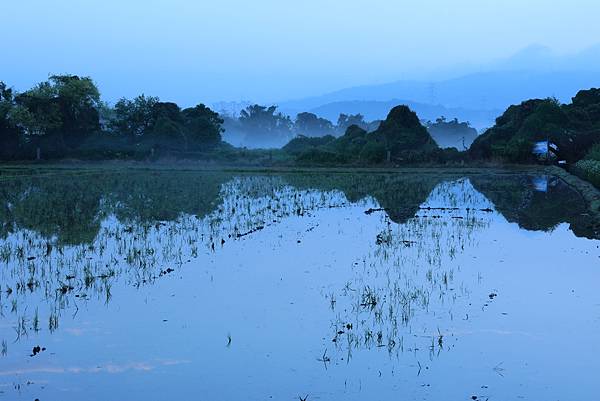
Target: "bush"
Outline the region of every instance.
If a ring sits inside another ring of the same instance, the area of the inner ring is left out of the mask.
[[[591,147],[584,158],[590,160],[600,161],[600,144],[595,144],[595,145]]]
[[[285,145],[282,149],[287,152],[296,155],[300,154],[308,150],[329,144],[330,143],[335,140],[335,137],[329,135],[322,137],[313,137],[299,136],[293,139]]]
[[[299,163],[304,164],[312,164],[312,163],[329,165],[332,164],[342,164],[347,162],[345,158],[340,154],[324,150],[317,148],[311,148],[299,154],[296,159]]]
[[[590,182],[595,186],[600,188],[600,161],[589,159],[584,160],[580,160],[571,168],[571,172],[580,177]]]
[[[386,149],[384,145],[377,142],[370,141],[365,144],[360,152],[360,160],[371,164],[375,164],[382,163],[386,158]]]

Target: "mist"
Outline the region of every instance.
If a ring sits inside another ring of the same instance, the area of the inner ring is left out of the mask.
[[[251,0],[4,0],[1,7],[0,90],[0,400],[126,401],[181,400],[245,401],[590,400],[599,399],[600,341],[600,0]]]
[[[94,77],[108,102],[114,103],[121,97],[133,97],[142,93],[186,106],[223,101],[246,101],[263,104],[279,104],[284,101],[318,95],[348,87],[379,84],[401,80],[438,81],[472,73],[491,66],[534,44],[545,46],[566,58],[596,44],[600,34],[596,18],[600,11],[598,3],[590,0],[548,4],[541,0],[527,1],[482,2],[473,0],[408,2],[372,1],[367,8],[362,1],[305,1],[298,5],[266,0],[249,3],[238,0],[191,3],[183,0],[117,1],[28,0],[3,4],[4,23],[2,27],[4,60],[0,65],[1,78],[22,91],[52,74],[67,73]],[[418,101],[396,92],[393,98]],[[27,21],[27,30],[23,29],[22,21]]]

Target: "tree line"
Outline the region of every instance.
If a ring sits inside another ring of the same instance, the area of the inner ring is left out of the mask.
[[[437,163],[493,160],[515,163],[538,162],[540,157],[531,150],[541,142],[547,143],[553,158],[573,163],[583,158],[593,159],[588,153],[600,140],[600,89],[581,90],[568,105],[553,99],[534,99],[509,107],[484,134],[478,136],[467,124],[443,119],[423,124],[414,112],[405,106],[394,107],[384,121],[367,122],[361,114],[349,115],[341,114],[335,124],[310,112],[299,113],[294,119],[278,111],[276,106],[249,105],[237,115],[219,114],[203,104],[183,109],[174,103],[143,95],[130,99],[123,98],[111,106],[101,100],[100,93],[92,78],[73,75],[55,75],[23,92],[17,92],[0,80],[0,160],[62,159],[66,158],[99,159],[131,158],[145,160],[170,154],[180,157],[210,158],[219,155],[221,161],[236,162],[244,158],[264,163],[264,153],[246,151],[223,142],[223,134],[241,136],[240,146],[283,148],[275,152],[280,161],[288,163],[362,164],[432,162]],[[460,142],[454,149],[440,149],[441,138],[449,132]],[[268,162],[272,162],[273,151],[268,151]],[[467,150],[467,139],[474,141]]]
[[[375,130],[381,121],[367,122],[362,114],[340,114],[336,124],[311,112],[299,112],[294,119],[278,111],[276,106],[249,105],[237,115],[223,113],[226,140],[239,146],[246,146],[256,148],[280,148],[296,137],[311,137],[342,136],[350,126],[355,125],[369,131]]]
[[[245,142],[253,147],[281,147],[296,136],[309,136],[342,135],[350,125],[356,125],[369,129],[370,125],[360,114],[352,115],[341,114],[336,125],[311,113],[299,113],[294,120],[278,111],[276,106],[252,105],[241,111],[239,116],[221,115],[203,104],[183,109],[174,103],[161,101],[158,97],[141,95],[131,99],[122,98],[112,106],[102,101],[98,88],[91,78],[72,75],[54,75],[25,92],[17,92],[0,80],[0,160],[59,159],[69,157],[100,159],[105,158],[142,158],[167,152],[209,152],[224,146],[222,135],[225,130],[243,135]]]
[[[585,157],[595,144],[600,143],[600,89],[593,88],[579,91],[569,104],[562,104],[556,99],[533,99],[525,101],[518,105],[510,106],[501,116],[497,118],[494,126],[475,139],[468,151],[470,157],[474,159],[493,159],[506,161],[514,163],[528,163],[537,161],[537,157],[532,151],[533,145],[540,142],[548,144],[548,155],[552,158],[572,163]]]
[[[90,155],[96,152],[120,153],[129,156],[155,149],[169,149],[192,150],[209,149],[221,143],[222,121],[218,114],[202,104],[189,108],[182,109],[174,103],[162,102],[156,97],[139,96],[134,99],[121,99],[112,107],[101,101],[99,90],[91,78],[72,75],[55,75],[24,92],[18,93],[0,81],[0,159],[60,158],[75,155]]]

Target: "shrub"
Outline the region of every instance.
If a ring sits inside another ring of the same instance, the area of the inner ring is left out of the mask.
[[[304,163],[309,164],[315,163],[328,165],[329,164],[340,164],[346,162],[345,158],[340,154],[324,150],[317,148],[311,148],[299,154],[296,159],[299,163],[304,164]]]
[[[595,144],[595,145],[591,147],[584,158],[590,160],[600,161],[600,144]]]
[[[326,145],[330,143],[335,140],[335,137],[329,135],[322,137],[313,137],[299,136],[293,139],[285,145],[282,149],[287,152],[293,154],[297,155],[311,149]]]
[[[360,160],[371,164],[375,164],[382,163],[386,158],[386,149],[384,145],[377,142],[370,141],[365,144],[360,152]]]
[[[600,188],[600,161],[596,160],[588,159],[578,161],[572,168],[571,171],[578,176],[590,182],[595,186]]]

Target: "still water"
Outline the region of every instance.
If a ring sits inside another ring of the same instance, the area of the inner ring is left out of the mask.
[[[600,341],[600,245],[581,196],[557,178],[531,173],[440,174],[308,173],[263,174],[180,171],[60,171],[42,173],[11,171],[0,174],[0,400],[299,400],[592,400],[600,394]]]

